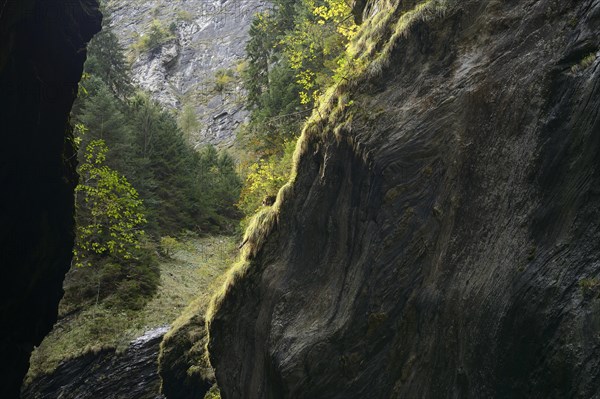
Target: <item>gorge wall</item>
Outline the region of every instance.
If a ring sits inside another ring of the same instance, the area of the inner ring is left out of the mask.
[[[124,398],[147,399],[165,399],[160,393],[160,379],[158,373],[158,355],[160,343],[164,335],[168,330],[168,326],[163,326],[149,331],[131,342],[129,346],[122,353],[116,352],[114,348],[89,352],[83,355],[64,362],[52,373],[35,377],[32,381],[22,388],[21,399],[53,399],[57,398],[98,399],[120,399]]]
[[[246,263],[238,267],[210,315],[209,352],[223,398],[600,398],[600,187],[600,0],[436,1],[371,0],[357,4],[356,14],[364,19],[358,46],[373,54],[372,64],[362,76],[340,82],[306,126],[297,151],[297,164],[292,182],[281,191],[272,210],[262,213],[245,247]]]
[[[27,370],[29,357],[34,345],[38,345],[56,320],[58,304],[62,296],[62,282],[71,262],[73,241],[73,192],[77,179],[75,173],[76,156],[72,144],[72,132],[67,122],[83,67],[86,43],[100,28],[101,17],[95,0],[64,1],[60,0],[8,0],[0,4],[0,133],[2,141],[0,148],[0,182],[2,189],[0,201],[0,265],[2,272],[0,283],[0,353],[2,357],[0,368],[0,397],[9,399],[18,398],[21,381]]]

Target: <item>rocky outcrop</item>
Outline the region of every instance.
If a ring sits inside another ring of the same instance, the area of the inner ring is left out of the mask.
[[[89,353],[64,362],[51,374],[38,376],[25,386],[22,393],[22,399],[51,399],[60,398],[67,399],[71,398],[84,399],[165,399],[159,392],[160,381],[157,371],[157,361],[160,343],[169,326],[156,328],[147,332],[142,336],[133,341],[123,353],[118,353],[113,349],[107,349]]]
[[[142,1],[128,1],[116,0],[111,3],[112,24],[124,46],[130,49],[140,38],[149,33],[152,20],[158,21],[173,36],[153,51],[129,52],[133,59],[132,70],[133,80],[137,85],[151,93],[154,98],[167,107],[177,109],[189,106],[194,107],[199,119],[199,125],[191,140],[199,144],[231,145],[235,137],[234,130],[249,117],[244,107],[244,94],[237,65],[243,60],[250,26],[254,14],[266,8],[266,0],[216,0],[193,0],[170,2],[160,0]],[[226,72],[232,75],[219,81],[218,74]]]
[[[73,240],[73,191],[76,183],[75,166],[76,159],[68,119],[83,67],[86,43],[100,28],[101,17],[95,0],[64,1],[60,0],[22,0],[18,1],[4,1],[0,6],[0,134],[2,142],[0,149],[0,182],[2,189],[0,201],[0,265],[2,272],[0,283],[0,353],[2,360],[0,367],[0,397],[10,399],[18,397],[21,382],[27,370],[29,357],[34,345],[38,345],[56,320],[58,304],[62,296],[62,281],[71,263]]]
[[[308,124],[299,143],[296,177],[280,194],[271,213],[265,213],[250,232],[245,265],[239,268],[211,313],[209,351],[223,398],[600,398],[600,216],[600,0],[563,1],[425,1],[413,9],[415,2],[372,0],[365,5],[366,15],[358,42],[359,53],[372,52],[371,64],[362,75],[340,82]]]
[[[204,398],[205,395],[215,383],[215,378],[205,350],[207,339],[205,323],[202,310],[188,314],[188,318],[178,320],[179,325],[170,330],[161,343],[161,348],[159,358],[159,373],[161,380],[161,391],[168,399],[179,399]]]

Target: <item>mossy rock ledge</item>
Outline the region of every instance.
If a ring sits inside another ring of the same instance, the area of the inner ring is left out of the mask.
[[[364,7],[362,28],[351,48],[364,57],[364,74],[346,79],[327,92],[305,128],[295,154],[296,164],[288,194],[276,202],[276,218],[253,243],[243,266],[212,307],[209,322],[209,354],[223,398],[331,399],[390,398],[600,398],[600,300],[596,290],[600,267],[600,0],[563,1],[437,0],[423,1],[369,0]]]

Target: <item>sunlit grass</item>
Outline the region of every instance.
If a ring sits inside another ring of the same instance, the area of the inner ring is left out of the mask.
[[[190,239],[182,243],[170,259],[163,259],[161,266],[161,283],[155,295],[142,310],[120,310],[110,309],[101,304],[60,320],[53,330],[33,353],[28,379],[38,374],[52,372],[63,360],[75,357],[87,352],[100,350],[104,348],[114,348],[119,351],[125,349],[133,339],[141,335],[148,330],[173,323],[193,300],[205,309],[212,295],[210,290],[221,285],[224,273],[233,262],[237,251],[236,239],[228,236],[211,237]]]

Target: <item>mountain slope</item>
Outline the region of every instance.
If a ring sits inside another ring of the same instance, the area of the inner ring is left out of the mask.
[[[129,49],[132,61],[132,74],[134,82],[151,93],[154,98],[167,107],[180,110],[187,105],[196,111],[200,123],[191,136],[192,142],[231,145],[234,138],[234,130],[248,115],[243,106],[243,92],[239,75],[240,63],[244,57],[249,28],[253,15],[267,6],[264,0],[219,1],[203,0],[182,0],[167,2],[157,0],[147,1],[132,1],[112,0],[108,4],[113,26],[125,48]],[[164,31],[157,45],[150,48],[135,48],[141,39],[151,34],[154,24]],[[229,77],[219,80],[219,74]]]

